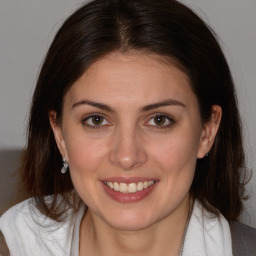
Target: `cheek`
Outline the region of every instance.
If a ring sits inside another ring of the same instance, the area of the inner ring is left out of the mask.
[[[178,170],[184,167],[194,167],[196,162],[199,145],[200,136],[196,136],[188,132],[179,132],[159,140],[157,144],[155,143],[150,146],[151,150],[151,153],[158,162],[166,168],[170,168],[176,170]]]
[[[154,157],[156,166],[160,167],[161,173],[161,181],[166,185],[161,187],[161,194],[165,194],[165,199],[172,205],[177,205],[184,197],[189,191],[193,180],[196,165],[197,157],[198,141],[190,137],[182,136],[177,136],[166,140],[156,148],[152,153],[152,155],[154,151]]]
[[[102,170],[102,166],[104,163],[104,157],[106,153],[102,146],[102,142],[95,140],[91,141],[91,140],[87,138],[85,139],[80,137],[79,139],[73,138],[68,145],[67,148],[69,159],[69,163],[71,178],[74,186],[77,192],[85,203],[93,208],[95,207],[95,203],[93,199],[98,190],[101,189],[100,184],[98,181],[100,176],[100,170]]]
[[[152,146],[151,155],[154,160],[153,164],[160,169],[161,173],[161,181],[166,185],[160,188],[163,189],[161,193],[165,194],[168,199],[169,203],[175,204],[181,200],[188,193],[193,180],[196,165],[197,157],[197,152],[199,144],[199,136],[194,136],[189,132],[185,132],[184,131],[179,133],[178,132],[159,142],[154,148]]]
[[[97,170],[102,163],[102,160],[105,155],[105,150],[101,141],[93,139],[94,140],[92,140],[88,138],[84,138],[81,136],[77,136],[72,138],[71,137],[68,141],[71,143],[67,143],[67,149],[69,160],[70,169],[73,174],[78,174],[81,176],[85,175],[89,175]]]

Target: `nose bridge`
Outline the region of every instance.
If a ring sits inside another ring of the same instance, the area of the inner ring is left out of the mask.
[[[147,156],[142,143],[141,139],[141,135],[139,129],[136,124],[132,125],[130,123],[126,123],[121,125],[116,129],[112,143],[113,147],[110,153],[110,159],[113,164],[118,166],[125,170],[130,170],[141,165],[145,163],[147,159]]]

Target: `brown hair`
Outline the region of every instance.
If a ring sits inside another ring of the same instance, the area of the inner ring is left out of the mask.
[[[65,94],[76,80],[80,77],[91,64],[108,53],[115,51],[123,52],[133,50],[157,54],[170,59],[189,76],[192,88],[198,100],[203,123],[210,119],[212,105],[219,105],[222,109],[222,120],[213,146],[208,157],[198,160],[194,179],[191,189],[191,194],[196,198],[208,209],[216,213],[211,205],[215,207],[229,220],[236,220],[241,212],[244,192],[244,185],[241,181],[241,169],[244,165],[244,153],[242,143],[240,120],[234,86],[228,65],[213,31],[191,10],[177,1],[171,0],[95,0],[83,6],[67,19],[56,35],[47,54],[38,79],[33,98],[28,129],[28,141],[21,170],[21,174],[24,186],[29,196],[33,196],[36,200],[37,206],[47,215],[59,221],[63,208],[57,207],[62,204],[57,202],[57,196],[62,195],[63,200],[70,205],[75,206],[72,197],[74,189],[69,173],[61,174],[62,159],[57,147],[49,122],[49,111],[56,110],[57,118],[61,118],[63,101]],[[52,195],[53,200],[50,205],[45,202],[45,195]]]

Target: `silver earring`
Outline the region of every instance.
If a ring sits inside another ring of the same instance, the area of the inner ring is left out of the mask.
[[[69,164],[67,163],[65,158],[63,158],[63,167],[61,169],[61,173],[64,174],[66,173],[69,167]]]

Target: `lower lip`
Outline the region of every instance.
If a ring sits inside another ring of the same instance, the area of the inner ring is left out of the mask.
[[[141,191],[140,191],[133,193],[122,193],[109,188],[104,182],[102,182],[104,190],[110,197],[116,201],[123,203],[128,203],[137,202],[144,199],[146,197],[152,192],[155,187],[157,183],[157,182],[150,186],[146,189],[144,189]]]

